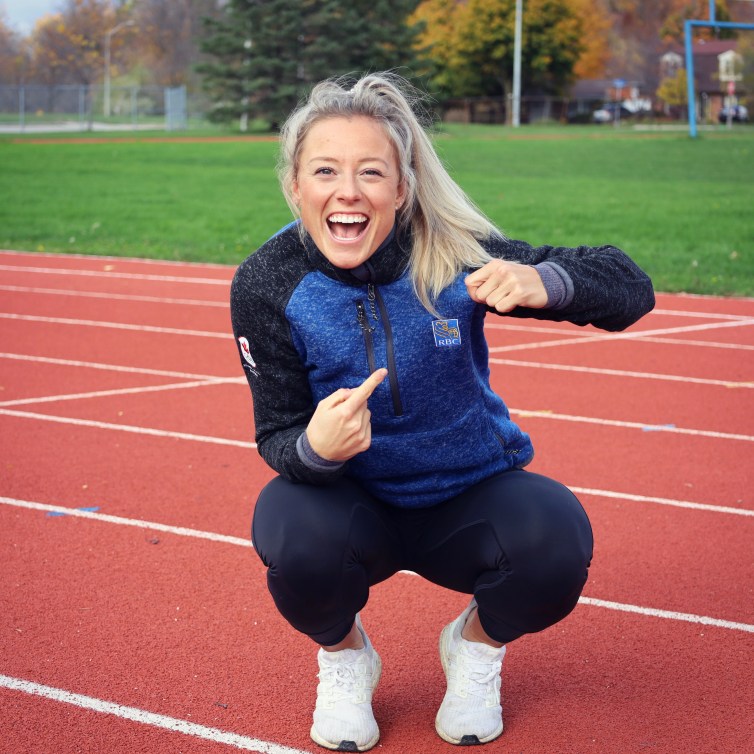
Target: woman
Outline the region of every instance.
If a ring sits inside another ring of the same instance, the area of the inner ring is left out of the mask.
[[[434,725],[444,741],[463,745],[489,742],[501,734],[500,671],[507,643],[560,621],[574,608],[585,582],[593,544],[587,515],[572,493],[556,481],[523,470],[534,454],[529,437],[511,421],[505,403],[491,390],[483,325],[486,312],[594,325],[611,331],[626,328],[654,306],[651,280],[615,247],[539,248],[505,238],[472,204],[444,169],[412,108],[408,85],[396,76],[380,73],[350,84],[329,80],[318,85],[282,128],[280,176],[283,192],[299,220],[278,233],[240,266],[232,284],[231,304],[234,333],[253,397],[259,454],[279,475],[262,490],[255,508],[252,542],[265,565],[271,597],[289,624],[318,643],[319,682],[311,736],[321,746],[342,751],[366,751],[380,738],[370,702],[381,672],[381,662],[359,619],[371,586],[404,569],[472,597],[468,606],[440,635],[440,657],[448,685]]]

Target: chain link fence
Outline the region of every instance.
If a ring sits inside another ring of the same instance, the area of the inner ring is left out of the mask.
[[[160,87],[114,86],[107,89],[103,86],[71,85],[26,85],[22,86],[0,86],[0,133],[14,133],[56,131],[104,131],[127,130],[182,130],[188,128],[190,119],[202,120],[206,104],[202,98],[189,96],[185,87],[167,88]]]

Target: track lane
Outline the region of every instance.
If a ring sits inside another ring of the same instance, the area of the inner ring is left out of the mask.
[[[127,373],[59,364],[42,364],[24,360],[7,359],[0,357],[0,407],[6,406],[13,401],[31,401],[45,399],[51,396],[107,390],[113,390],[170,384],[176,381],[176,377]]]
[[[529,468],[560,480],[567,485],[621,491],[642,495],[697,501],[736,507],[754,507],[750,486],[743,482],[741,473],[751,459],[751,443],[653,431],[646,432],[595,425],[578,425],[529,417],[521,424],[537,438],[537,448],[534,460]]]
[[[40,270],[48,269],[63,270],[73,275],[78,270],[106,273],[120,273],[152,275],[177,276],[188,279],[193,278],[197,279],[214,278],[222,280],[231,278],[233,271],[232,266],[208,263],[187,263],[177,261],[128,257],[105,256],[0,250],[0,263],[3,267],[20,269],[28,267]]]
[[[221,377],[240,376],[237,351],[231,333],[189,338],[186,333],[151,333],[146,338],[143,331],[56,323],[45,323],[20,320],[5,320],[0,331],[0,351],[35,356],[106,363],[192,373],[200,372]],[[7,324],[12,321],[12,327]]]
[[[39,602],[15,601],[8,619],[15,635],[0,655],[4,674],[19,677],[260,738],[311,750],[307,735],[314,689],[314,648],[283,626],[266,593],[261,566],[243,550],[213,543],[189,542],[166,535],[155,545],[135,532],[70,518],[24,522],[17,528],[4,517],[2,540],[14,544],[7,572],[9,583],[40,596]],[[751,641],[735,632],[581,607],[555,629],[514,643],[506,660],[504,687],[507,731],[501,740],[490,745],[489,751],[637,751],[650,743],[655,751],[735,751],[751,738],[748,713],[753,695],[742,659]],[[435,752],[446,747],[435,738],[431,723],[444,688],[435,645],[440,628],[462,608],[465,598],[411,577],[398,577],[377,587],[363,618],[387,668],[374,705],[383,729],[382,752]],[[701,662],[716,674],[714,694]],[[714,726],[688,724],[688,720],[719,720]],[[263,663],[254,660],[263,646],[268,659]],[[29,572],[29,561],[45,565]],[[29,724],[33,706],[24,711]]]
[[[5,313],[20,315],[48,317],[52,319],[69,317],[86,321],[99,321],[163,327],[216,332],[220,335],[227,335],[230,327],[229,307],[226,300],[223,306],[208,306],[202,303],[194,304],[124,300],[119,298],[80,297],[74,300],[58,295],[11,292],[2,298],[1,311]]]
[[[732,752],[751,748],[754,738],[748,714],[752,704],[750,684],[739,673],[750,665],[751,637],[733,638],[734,632],[581,606],[572,617],[551,631],[515,643],[506,661],[504,689],[507,732],[490,750],[554,751],[662,751],[695,750]],[[124,434],[55,425],[0,417],[4,436],[28,439],[35,449],[34,459],[19,458],[21,450],[8,458],[21,464],[13,467],[13,484],[22,489],[36,486],[54,499],[58,480],[74,505],[90,493],[80,485],[82,469],[76,460],[84,454],[100,500],[106,490],[124,511],[140,505],[145,511],[173,517],[183,525],[212,523],[236,532],[240,509],[248,522],[255,493],[269,472],[253,452],[141,437],[141,449]],[[740,565],[749,561],[750,523],[725,514],[669,509],[648,504],[585,499],[596,526],[599,548],[587,594],[627,602],[634,589],[647,605],[651,596],[670,601],[678,610],[692,612],[689,603],[720,608],[722,617],[730,618],[739,605],[751,605],[749,586]],[[434,645],[439,628],[459,611],[466,600],[409,577],[397,577],[376,589],[366,613],[370,633],[386,661],[386,674],[375,704],[383,729],[383,751],[435,752],[445,748],[433,734],[431,723],[443,687]],[[578,430],[543,419],[525,418],[527,428],[538,422],[535,438],[539,453],[536,462],[581,480],[582,486],[612,489],[621,484],[636,493],[635,481],[656,474],[658,485],[649,495],[683,485],[681,498],[708,500],[697,493],[708,489],[731,504],[727,496],[741,494],[741,460],[729,451],[731,440],[708,446],[699,438],[690,455],[688,446],[667,434],[642,438],[638,454],[635,450],[636,437],[643,433],[584,425]],[[131,582],[145,595],[188,594],[187,600],[195,599],[195,591],[187,590],[188,582],[201,583],[205,574],[191,567],[194,560],[224,566],[213,550],[201,550],[202,555],[171,557],[147,568],[129,561],[131,548],[111,544],[111,534],[100,534],[92,545],[87,572],[92,594],[105,595],[114,608],[116,626],[124,629],[120,640],[126,652],[139,656],[145,645],[157,660],[133,667],[133,659],[124,658],[132,680],[154,685],[149,691],[158,711],[179,691],[192,698],[193,685],[177,690],[194,664],[171,669],[175,651],[165,651],[177,634],[168,630],[157,632],[170,640],[162,645],[144,624],[151,613],[134,621],[136,632],[127,636],[129,625],[119,613],[119,597],[131,604]],[[306,736],[315,681],[310,677],[294,679],[290,674],[316,669],[301,662],[307,652],[290,630],[279,626],[269,634],[295,644],[273,657],[290,676],[273,687],[275,695],[282,690],[285,705],[297,700],[295,734],[308,751],[313,747]],[[183,406],[188,394],[164,400],[167,411],[159,421],[172,426],[179,420],[197,432],[197,427],[241,428],[243,422],[232,424],[233,409],[187,411]],[[27,561],[44,564],[40,595],[58,584],[62,603],[71,576],[82,571],[60,569],[56,562],[71,545],[70,538],[45,540]],[[155,350],[150,339],[130,341],[120,333],[108,339],[111,353],[152,356],[174,351],[166,340]],[[175,645],[182,651],[206,650],[211,666],[206,677],[218,682],[213,674],[222,669],[240,675],[245,665],[214,658],[189,629]],[[173,339],[196,358],[194,366],[223,363],[214,350],[177,336]],[[712,315],[743,310],[741,303],[706,299],[699,305]],[[603,411],[610,411],[641,380],[631,380],[604,401]],[[51,659],[30,644],[23,660],[49,670]],[[103,627],[91,645],[105,656],[115,645],[107,642],[113,627]],[[588,443],[590,459],[567,457],[561,468],[557,460],[564,448],[579,449]],[[129,400],[127,410],[140,418],[162,405]],[[57,631],[61,645],[60,616],[70,617],[63,607],[46,618],[51,636]],[[105,401],[75,403],[77,411],[111,412]],[[233,393],[232,404],[250,412],[250,401],[245,387]],[[215,637],[222,636],[238,615],[231,606],[222,625],[216,624]],[[209,492],[206,470],[221,469],[222,483]],[[101,572],[109,570],[114,557],[121,580],[99,579]],[[660,323],[652,316],[651,326],[676,326],[682,320],[675,315]],[[238,374],[237,358],[231,344],[228,374]],[[85,657],[98,657],[82,651],[65,660],[73,667]],[[693,486],[699,473],[711,471],[708,486]],[[636,551],[647,546],[653,551],[647,561],[637,562]],[[206,617],[197,612],[189,618],[195,627],[206,627]],[[669,297],[666,306],[677,308],[700,303],[695,299],[678,303]],[[38,352],[57,347],[55,339],[45,336]],[[665,401],[646,396],[643,404],[662,409]],[[110,667],[101,665],[97,683],[106,684]],[[420,616],[401,608],[408,605],[427,606]],[[591,385],[578,378],[585,391],[599,391],[598,379]],[[520,394],[533,370],[515,369],[522,373]],[[86,646],[80,636],[71,636],[72,647]],[[144,286],[121,278],[136,291],[144,292]],[[674,348],[665,354],[687,354],[687,347]],[[174,288],[201,290],[200,284],[192,283]],[[262,588],[263,574],[255,571],[252,577]],[[188,362],[183,352],[172,356],[181,364]],[[20,537],[36,537],[22,525]],[[50,582],[50,570],[66,574]],[[233,580],[214,586],[218,590],[234,585]],[[198,328],[204,319],[200,309],[196,310]],[[720,474],[733,477],[727,488]],[[719,330],[728,336],[742,328]],[[220,490],[235,499],[221,501]],[[534,333],[539,338],[553,338],[551,333]],[[581,399],[572,382],[573,401]],[[715,565],[702,571],[699,561]],[[512,405],[508,387],[501,392]],[[264,603],[265,591],[258,592],[260,605]],[[115,655],[116,673],[122,657]],[[417,672],[429,674],[417,682]],[[667,362],[661,351],[657,363]],[[714,725],[694,725],[712,720]],[[651,606],[669,609],[666,603]],[[161,678],[154,668],[166,671]],[[405,657],[416,658],[408,666]],[[4,433],[10,425],[14,434]],[[213,587],[201,587],[202,594]]]

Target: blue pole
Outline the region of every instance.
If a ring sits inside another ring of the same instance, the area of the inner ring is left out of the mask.
[[[694,78],[694,66],[692,50],[692,21],[686,20],[684,24],[685,49],[687,81],[687,98],[689,129],[690,138],[696,138],[697,134],[696,121],[695,93]]]
[[[716,19],[715,15],[716,11],[715,4],[716,6],[715,0],[709,0],[709,23],[714,24]]]
[[[714,24],[715,28],[754,30],[754,24],[750,23],[720,22],[711,23],[707,21],[685,20],[684,25],[685,48],[687,79],[689,132],[691,137],[695,138],[697,134],[696,121],[694,70],[692,47],[692,36],[691,31],[693,27],[700,27],[711,28]],[[714,0],[711,0],[711,8],[714,4]]]

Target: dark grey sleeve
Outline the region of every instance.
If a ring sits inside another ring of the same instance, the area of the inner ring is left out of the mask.
[[[544,246],[534,247],[522,241],[498,240],[489,243],[488,250],[494,257],[535,266],[542,276],[541,265],[550,266],[548,271],[560,277],[563,288],[549,280],[563,295],[553,294],[557,298],[550,307],[548,288],[548,308],[542,309],[517,308],[506,315],[569,322],[579,325],[591,324],[599,328],[612,331],[624,330],[654,308],[655,298],[651,280],[624,252],[612,246],[589,247],[585,246],[572,248]]]
[[[343,465],[313,464],[301,452],[299,442],[314,411],[314,405],[307,375],[292,340],[290,327],[284,315],[284,306],[295,278],[288,269],[282,276],[277,268],[272,275],[265,275],[265,262],[261,259],[254,263],[247,260],[237,271],[231,287],[231,320],[241,363],[252,392],[256,443],[259,453],[270,467],[287,479],[317,484],[324,483],[342,473]]]

